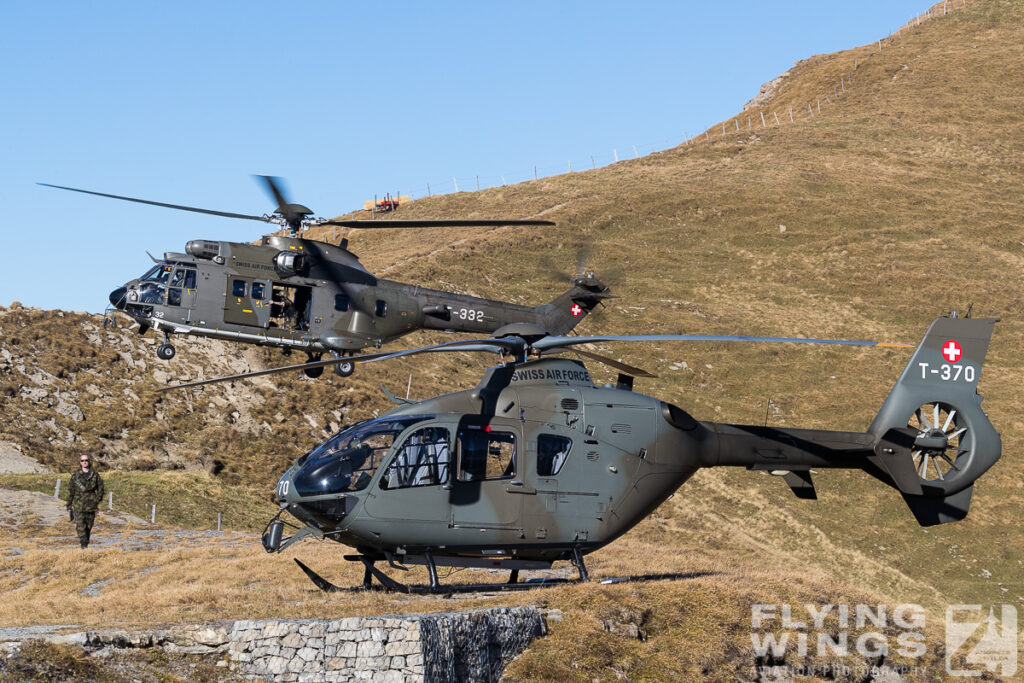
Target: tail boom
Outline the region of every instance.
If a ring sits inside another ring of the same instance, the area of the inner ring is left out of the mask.
[[[983,397],[977,394],[977,384],[996,319],[936,318],[866,432],[843,432],[710,423],[703,423],[701,466],[741,466],[782,475],[798,497],[815,498],[810,468],[859,468],[900,492],[920,525],[927,526],[960,520],[968,513],[974,482],[1001,457],[1001,438],[980,406]]]

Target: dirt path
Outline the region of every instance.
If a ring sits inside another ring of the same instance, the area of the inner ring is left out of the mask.
[[[69,522],[68,515],[64,501],[42,493],[3,488],[0,491],[0,527],[16,531],[26,525],[55,526],[62,523],[67,524],[73,532],[73,524]],[[126,524],[139,525],[146,525],[147,521],[124,512],[101,510],[99,512],[97,523],[122,526]]]
[[[153,527],[145,520],[124,512],[100,509],[90,547],[99,549],[156,550],[188,547],[237,547],[254,543],[255,539],[253,534],[196,530],[164,529]],[[12,532],[15,536],[29,534],[35,547],[59,549],[76,545],[75,526],[69,519],[64,502],[44,493],[0,488],[0,529]],[[14,546],[0,550],[4,556],[19,555],[19,549]]]

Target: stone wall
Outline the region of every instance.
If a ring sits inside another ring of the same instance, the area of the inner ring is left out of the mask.
[[[546,633],[546,624],[540,611],[533,607],[514,607],[428,615],[351,618],[336,620],[296,621],[272,620],[235,622],[228,636],[228,657],[235,671],[247,676],[261,677],[268,676],[287,681],[323,680],[330,681],[370,680],[395,681],[490,681],[498,679],[504,666],[527,647],[533,639]]]
[[[81,646],[97,657],[107,656],[114,650],[160,648],[169,652],[219,657],[218,666],[228,667],[237,674],[250,678],[286,681],[497,681],[506,665],[547,630],[545,614],[535,606],[493,608],[451,613],[346,618],[337,620],[276,620],[238,621],[215,625],[182,626],[160,631],[126,631],[110,630],[60,635],[37,633],[30,629],[0,629],[0,651],[17,651],[21,640],[42,636],[47,641]]]

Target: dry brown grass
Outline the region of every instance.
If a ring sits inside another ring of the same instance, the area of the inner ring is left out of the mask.
[[[897,494],[859,473],[824,472],[817,477],[820,501],[796,501],[780,481],[741,471],[703,471],[655,514],[667,522],[649,521],[595,557],[595,572],[632,573],[651,565],[727,568],[723,575],[677,584],[616,589],[562,588],[537,596],[501,596],[501,603],[542,599],[573,614],[513,669],[517,676],[580,678],[622,670],[654,678],[651,640],[587,660],[587,652],[611,642],[594,624],[609,592],[625,604],[667,604],[686,621],[673,638],[695,638],[705,652],[728,647],[746,616],[736,606],[761,589],[796,599],[876,592],[888,602],[918,601],[932,609],[955,601],[1024,604],[1024,536],[1017,518],[1024,502],[1024,425],[1021,270],[1024,265],[1024,161],[1024,4],[1010,0],[976,0],[946,17],[930,21],[865,59],[868,47],[808,59],[796,67],[770,108],[800,107],[831,88],[859,61],[846,95],[811,119],[667,151],[600,169],[505,187],[418,200],[402,208],[402,217],[546,216],[559,222],[553,230],[492,229],[393,235],[353,231],[352,246],[370,270],[393,278],[525,302],[545,302],[563,287],[536,265],[553,257],[571,268],[578,245],[592,239],[596,272],[626,271],[607,310],[582,324],[584,332],[693,332],[829,336],[915,342],[934,316],[975,303],[975,315],[1001,317],[980,384],[987,412],[1003,436],[1004,458],[977,484],[971,515],[962,523],[919,529]],[[192,466],[222,469],[222,479],[269,488],[288,462],[337,423],[366,417],[388,407],[373,387],[380,382],[399,392],[412,372],[414,398],[471,385],[488,358],[413,358],[388,367],[362,366],[354,380],[280,380],[248,388],[240,384],[151,402],[152,368],[127,373],[138,384],[128,387],[108,349],[85,345],[81,353],[98,352],[100,362],[65,367],[66,381],[116,386],[83,424],[70,425],[83,441],[164,458],[161,448]],[[609,352],[662,375],[636,388],[686,407],[701,419],[761,424],[770,399],[772,424],[833,429],[865,429],[908,357],[905,351],[713,345],[609,347]],[[157,575],[169,593],[142,609],[147,618],[175,620],[210,615],[270,615],[286,604],[294,616],[447,609],[451,601],[354,596],[326,600],[313,592],[286,559],[254,551],[246,560],[167,554],[130,560],[137,566],[168,566],[196,578],[186,586],[162,570],[111,591],[106,614],[123,621],[139,587],[160,596]],[[64,322],[10,311],[0,315],[1,342],[30,362],[61,363]],[[3,374],[0,410],[17,418],[4,437],[23,443],[36,457],[55,463],[72,448],[41,423],[52,414],[7,392],[13,375]],[[90,571],[58,589],[34,593],[5,570],[2,588],[29,591],[47,618],[59,619],[62,590],[111,575],[110,566],[76,569],[69,559],[62,578]],[[302,545],[300,553],[341,583],[359,580],[331,549]],[[212,375],[222,363],[201,344],[183,344],[169,371],[206,362]],[[23,577],[63,564],[50,553],[32,550]],[[150,349],[121,334],[108,343],[128,344],[151,365]],[[554,654],[570,653],[576,667],[556,665]],[[825,576],[814,588],[800,588],[804,575]],[[252,364],[278,361],[271,355],[249,354]],[[592,367],[599,381],[613,380],[611,373]],[[669,370],[680,359],[688,369]]]
[[[256,543],[228,548],[174,548],[156,551],[78,550],[55,532],[40,531],[34,540],[16,539],[24,553],[0,573],[0,588],[8,598],[0,607],[0,623],[11,625],[76,623],[79,628],[137,628],[221,620],[275,618],[339,618],[357,615],[427,613],[500,605],[539,604],[561,612],[562,620],[551,620],[549,637],[536,643],[507,673],[514,679],[552,679],[588,680],[618,672],[632,679],[691,679],[702,675],[725,681],[749,675],[755,659],[749,635],[751,606],[758,602],[775,604],[884,603],[885,595],[857,589],[794,563],[781,569],[766,556],[764,565],[737,559],[733,550],[693,546],[690,533],[651,519],[640,530],[590,557],[590,569],[599,577],[637,572],[638,567],[690,574],[682,580],[609,586],[575,585],[511,594],[422,597],[360,592],[326,595],[317,590],[291,561],[292,554],[344,586],[360,582],[362,570],[340,559],[336,545],[305,542],[293,553],[268,557]],[[606,633],[604,621],[638,622],[644,641]],[[463,571],[448,578],[452,583],[501,580],[493,574]],[[425,572],[416,568],[402,580],[425,582]],[[788,664],[822,664],[813,655],[804,661],[791,654]],[[0,549],[6,551],[13,539],[0,537]],[[82,590],[99,586],[97,595],[86,595]],[[937,667],[930,657],[919,664]]]

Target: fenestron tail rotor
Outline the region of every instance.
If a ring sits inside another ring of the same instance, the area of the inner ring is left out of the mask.
[[[916,410],[907,425],[918,432],[911,454],[915,468],[920,479],[925,482],[944,482],[956,475],[962,470],[962,458],[969,459],[971,451],[971,440],[968,426],[962,419],[958,410],[949,404],[937,401],[931,404],[924,404]]]

